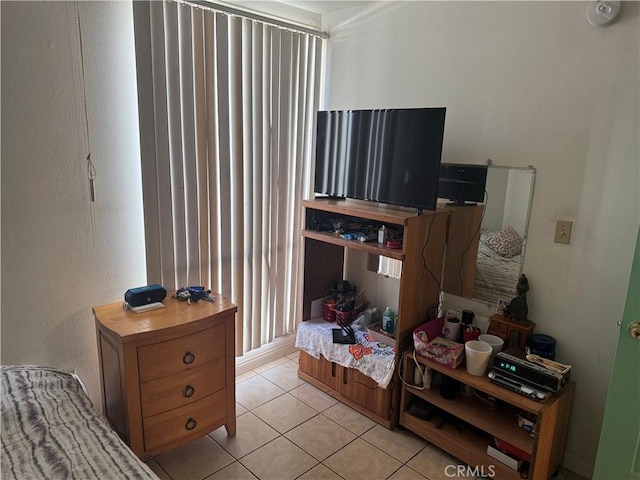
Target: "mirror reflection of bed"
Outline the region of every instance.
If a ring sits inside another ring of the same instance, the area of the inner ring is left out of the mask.
[[[489,166],[487,176],[485,204],[474,207],[453,207],[460,223],[458,238],[449,238],[450,249],[445,263],[443,279],[443,291],[458,296],[475,299],[496,306],[499,300],[510,301],[516,294],[516,285],[523,268],[528,224],[535,174],[535,168]]]

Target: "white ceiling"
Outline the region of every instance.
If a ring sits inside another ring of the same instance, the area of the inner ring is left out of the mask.
[[[373,2],[362,0],[349,1],[335,0],[278,0],[281,2],[322,15],[338,10],[349,8],[356,6],[363,6]]]

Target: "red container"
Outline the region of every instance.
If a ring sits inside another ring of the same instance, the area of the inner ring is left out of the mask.
[[[480,334],[481,334],[481,330],[477,327],[471,326],[465,326],[463,332],[463,341],[465,342],[475,340],[477,340]]]
[[[325,321],[330,322],[335,322],[336,320],[336,310],[334,310],[335,303],[324,303],[323,306],[323,317]]]
[[[341,325],[347,325],[351,324],[364,309],[364,305],[360,307],[350,311],[345,312],[334,310],[336,319]]]

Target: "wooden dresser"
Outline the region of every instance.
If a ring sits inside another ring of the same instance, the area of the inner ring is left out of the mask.
[[[93,308],[96,324],[103,406],[104,412],[111,425],[138,456],[143,460],[192,441],[224,425],[229,435],[235,435],[236,426],[235,405],[235,316],[237,307],[221,296],[216,296],[215,302],[200,301],[189,304],[172,299],[170,295],[163,301],[165,308],[138,314],[122,308],[122,302],[110,304]]]

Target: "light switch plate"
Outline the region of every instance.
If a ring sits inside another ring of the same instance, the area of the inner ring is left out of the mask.
[[[562,221],[558,220],[556,224],[556,228],[555,233],[554,242],[557,243],[569,244],[570,242],[572,226],[572,221]]]

